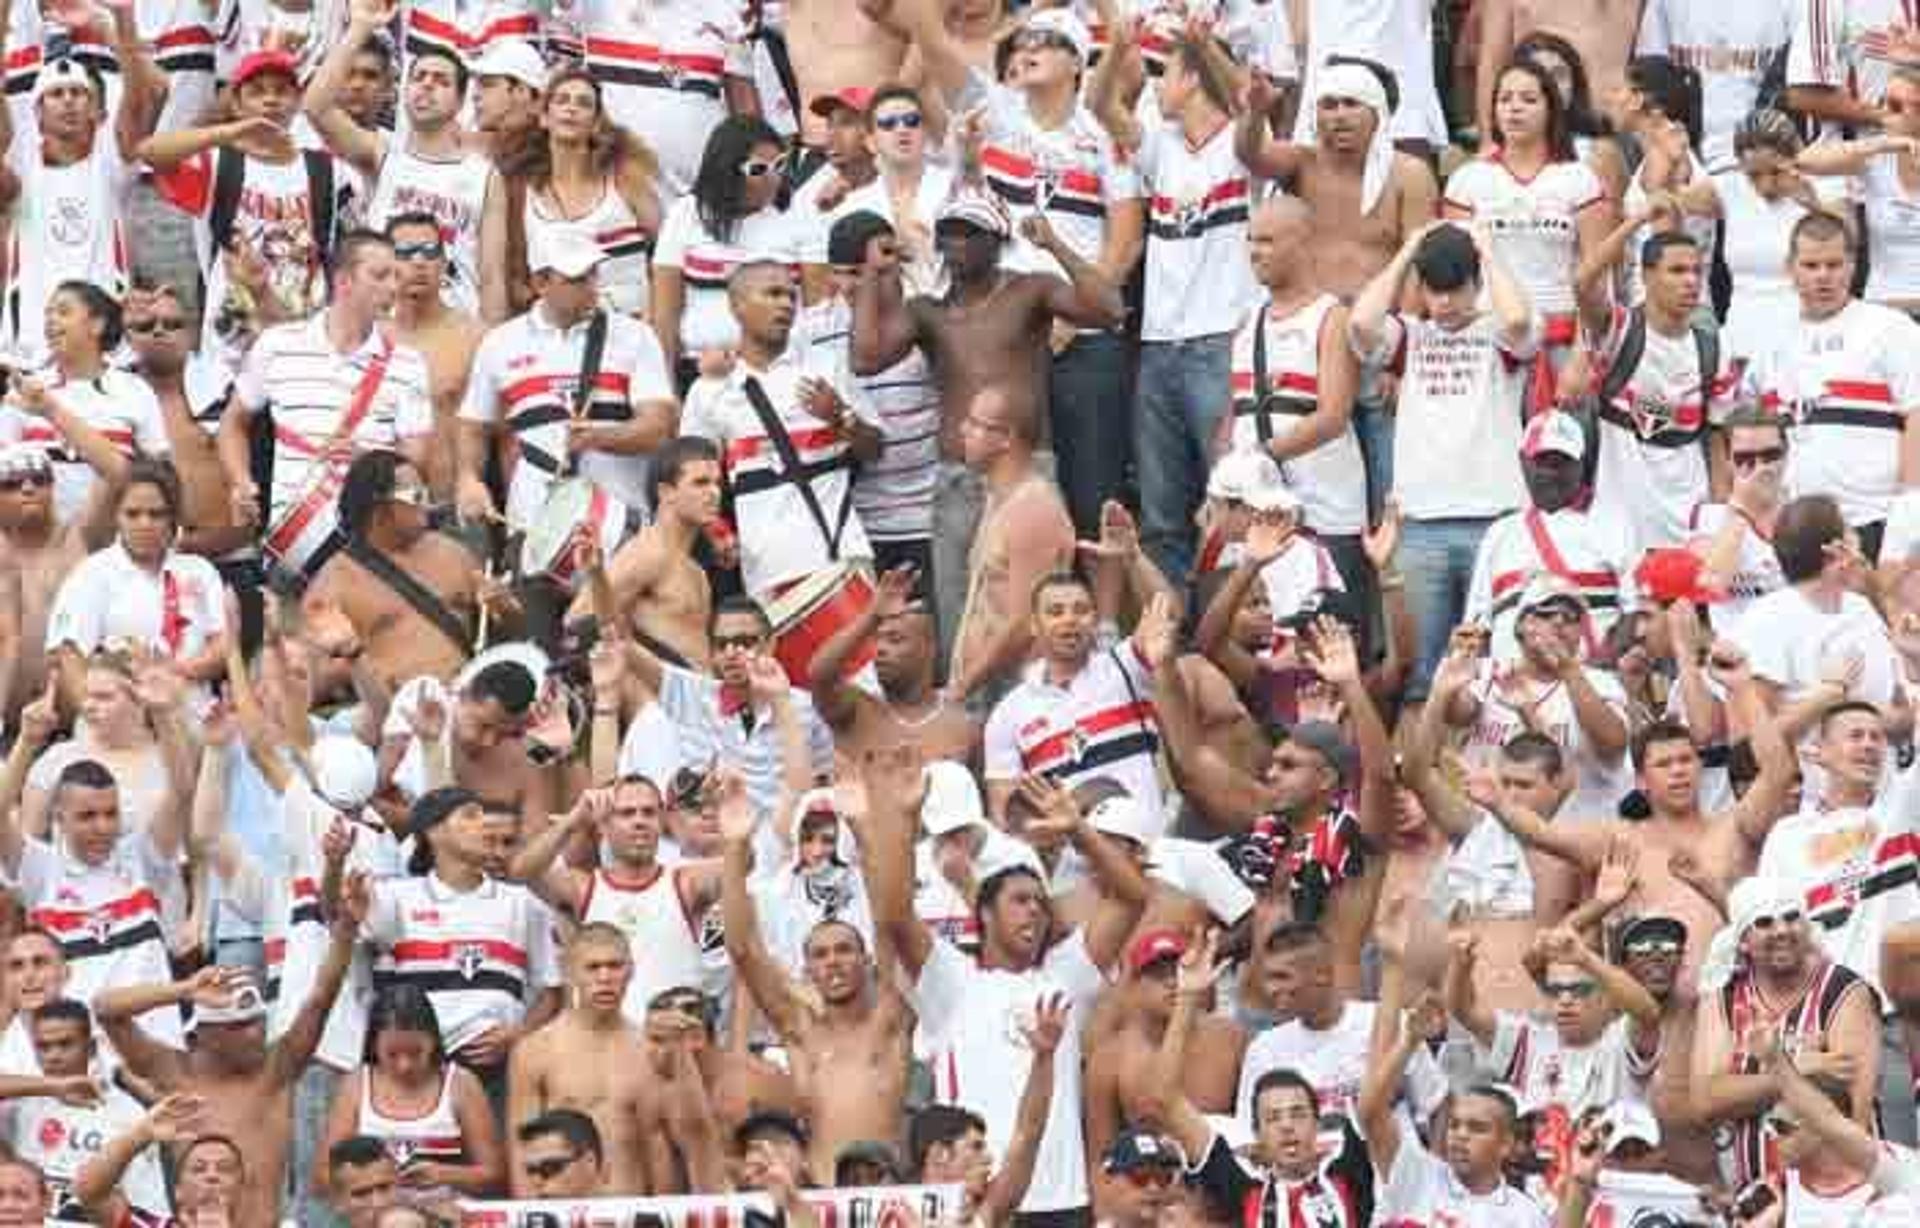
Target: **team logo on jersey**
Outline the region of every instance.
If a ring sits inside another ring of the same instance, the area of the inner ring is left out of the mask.
[[[60,1147],[66,1138],[66,1128],[63,1122],[55,1118],[47,1118],[42,1121],[38,1134],[38,1142],[43,1151],[50,1152]]]
[[[685,75],[685,71],[680,64],[670,60],[662,61],[660,72],[668,89],[677,91],[681,88]]]
[[[486,958],[485,949],[480,944],[458,944],[454,952],[454,960],[457,968],[463,979],[470,980],[474,979],[482,969]]]
[[[49,228],[55,240],[63,246],[76,246],[86,241],[91,231],[89,200],[85,195],[75,196],[60,196],[53,199],[48,220]]]
[[[1632,398],[1631,412],[1636,431],[1642,439],[1649,439],[1672,427],[1675,419],[1675,406],[1659,395],[1636,393]]]
[[[697,943],[703,954],[716,953],[724,948],[724,924],[720,907],[710,907],[702,918]]]
[[[87,921],[87,930],[97,943],[105,944],[111,937],[113,930],[113,917],[111,911],[100,909],[90,914]]]
[[[396,1168],[405,1168],[411,1161],[417,1149],[415,1140],[400,1138],[389,1138],[386,1144],[386,1148]]]
[[[1084,731],[1078,727],[1074,727],[1067,733],[1067,756],[1075,763],[1080,762],[1088,749],[1089,741]]]

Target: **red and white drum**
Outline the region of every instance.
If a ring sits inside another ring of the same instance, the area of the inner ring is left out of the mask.
[[[836,635],[874,605],[875,591],[869,574],[863,567],[841,562],[811,574],[789,585],[768,603],[767,613],[774,630],[774,654],[795,686],[808,686],[808,671],[814,656]],[[848,679],[871,663],[875,649],[871,637],[851,654],[843,667],[842,676]]]
[[[603,558],[611,558],[628,533],[630,508],[584,477],[575,477],[556,483],[550,490],[545,503],[525,531],[520,556],[520,574],[524,579],[544,575],[570,591],[576,584],[575,545],[583,539],[597,541]]]

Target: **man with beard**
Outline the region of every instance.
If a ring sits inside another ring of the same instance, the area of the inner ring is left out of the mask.
[[[693,924],[719,895],[718,867],[710,862],[661,863],[662,797],[652,780],[635,776],[622,778],[608,788],[585,791],[566,816],[529,841],[512,863],[512,878],[529,884],[543,899],[586,924],[603,923],[620,932],[632,950],[643,953],[624,989],[624,1015],[636,1024],[644,1020],[647,1004],[664,989],[702,981],[701,937]],[[585,839],[605,851],[606,865],[589,870],[556,861],[562,848]]]
[[[638,1105],[644,1093],[639,1084],[649,1079],[647,1065],[631,1060],[646,1045],[639,1027],[622,1008],[635,968],[627,935],[605,921],[589,921],[576,931],[567,947],[568,1006],[561,1014],[515,1046],[510,1057],[506,1121],[517,1123],[560,1108],[578,1111],[593,1119],[603,1143],[604,1194],[639,1194],[655,1189],[638,1122]],[[517,1175],[524,1170],[517,1137],[511,1148],[510,1171]],[[527,1193],[516,1179],[516,1195]]]
[[[382,450],[363,453],[349,466],[340,491],[339,516],[347,544],[324,562],[308,588],[306,600],[339,609],[354,624],[374,675],[392,689],[416,677],[451,678],[469,659],[471,630],[478,605],[476,561],[458,542],[429,528],[428,513],[432,498],[422,473],[397,453]]]
[[[1586,510],[1585,468],[1590,453],[1587,433],[1571,414],[1552,409],[1529,422],[1521,443],[1520,464],[1530,506],[1495,520],[1481,540],[1467,594],[1464,620],[1491,628],[1491,652],[1496,658],[1508,658],[1516,648],[1517,603],[1532,576],[1543,571],[1560,577],[1578,589],[1586,607],[1595,641],[1602,641],[1632,598],[1632,587],[1623,582],[1636,555],[1623,524],[1615,518]]]
[[[891,962],[875,962],[859,929],[843,920],[827,919],[814,924],[803,940],[805,985],[795,984],[768,950],[748,880],[756,816],[736,780],[722,793],[721,822],[726,845],[723,880],[724,928],[727,948],[743,981],[784,1045],[811,1132],[810,1155],[814,1172],[831,1172],[840,1149],[853,1142],[894,1137],[905,1100],[913,1016],[894,987]]]
[[[935,685],[938,638],[931,609],[911,597],[919,576],[908,566],[880,575],[874,603],[816,653],[810,665],[810,686],[821,715],[844,752],[856,756],[879,746],[915,741],[929,760],[973,761],[980,743],[980,724]],[[877,696],[847,680],[843,666],[851,655],[871,638],[874,648],[873,667],[881,692]]]
[[[1801,893],[1790,882],[1762,874],[1737,884],[1730,896],[1730,923],[1716,934],[1701,976],[1702,999],[1692,1058],[1694,1103],[1704,1122],[1729,1126],[1732,1141],[1721,1157],[1738,1187],[1781,1175],[1781,1158],[1770,1112],[1779,1098],[1779,1086],[1762,1061],[1763,1033],[1772,1033],[1803,1074],[1834,1076],[1851,1090],[1850,1116],[1867,1129],[1873,1129],[1882,1031],[1874,992],[1860,976],[1823,956],[1810,933]]]

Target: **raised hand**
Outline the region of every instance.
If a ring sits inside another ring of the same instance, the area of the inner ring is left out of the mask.
[[[1045,214],[1038,209],[1022,217],[1016,228],[1019,236],[1042,251],[1051,251],[1060,241]]]
[[[335,816],[323,835],[322,844],[323,859],[329,864],[337,867],[345,864],[356,842],[357,831],[353,823],[343,816]]]
[[[143,708],[150,712],[175,710],[184,702],[186,694],[186,682],[171,661],[158,659],[141,665],[134,680],[134,695]]]
[[[758,818],[746,789],[744,780],[733,768],[722,768],[716,772],[713,783],[718,805],[718,816],[722,839],[731,842],[744,842],[751,839],[757,826]]]
[[[778,660],[768,653],[759,653],[748,660],[747,667],[749,693],[756,704],[771,705],[787,697],[791,688],[791,682]]]
[[[1851,695],[1860,682],[1864,669],[1864,655],[1856,649],[1823,655],[1819,664],[1819,679],[1822,684],[1836,687],[1843,696]]]
[[[187,982],[188,1000],[198,1007],[217,1008],[231,1005],[235,996],[253,983],[249,973],[243,968],[215,965],[200,969]]]
[[[1355,640],[1344,624],[1331,617],[1323,615],[1315,620],[1312,637],[1303,648],[1303,655],[1322,680],[1337,687],[1357,686],[1361,681],[1361,671]]]
[[[842,421],[847,409],[846,403],[832,385],[820,379],[809,376],[798,380],[795,394],[800,408],[810,416],[829,425],[837,425]]]
[[[1029,1047],[1036,1056],[1054,1054],[1063,1038],[1071,1016],[1071,1007],[1063,994],[1055,993],[1043,997],[1035,1002],[1034,1018],[1020,1027]]]
[[[1362,546],[1367,558],[1378,573],[1390,570],[1397,553],[1403,526],[1403,516],[1397,499],[1389,496],[1384,503],[1380,520],[1362,533]]]
[[[875,609],[882,620],[890,619],[906,613],[913,606],[913,593],[919,578],[919,570],[909,563],[886,571],[879,576],[876,583]]]
[[[207,1102],[201,1096],[181,1093],[165,1097],[153,1106],[142,1120],[143,1127],[153,1141],[169,1145],[194,1137],[202,1129],[207,1111]]]
[[[448,729],[448,713],[445,705],[438,697],[424,692],[411,707],[402,709],[403,716],[416,738],[425,744],[438,744]]]
[[[32,745],[42,746],[51,741],[60,726],[56,680],[49,676],[42,694],[26,706],[20,717],[20,735]]]
[[[1488,764],[1468,764],[1463,781],[1463,786],[1468,799],[1475,804],[1489,811],[1497,811],[1504,799],[1504,793],[1497,771]]]
[[[1445,1036],[1448,1026],[1448,1018],[1440,996],[1431,989],[1425,989],[1401,1014],[1401,1033],[1403,1038],[1421,1042],[1433,1041]]]
[[[1751,679],[1749,660],[1744,650],[1731,640],[1715,639],[1708,650],[1708,663],[1710,676],[1730,692]]]
[[[1292,514],[1281,512],[1263,512],[1257,514],[1247,529],[1242,541],[1242,550],[1246,559],[1257,567],[1263,567],[1283,553],[1296,532],[1297,522]]]
[[[1218,961],[1219,930],[1209,927],[1189,942],[1187,949],[1180,958],[1176,973],[1176,992],[1191,995],[1202,995],[1209,992],[1217,983],[1223,969]]]
[[[1617,906],[1629,896],[1638,884],[1638,846],[1632,841],[1616,836],[1609,839],[1604,850],[1602,865],[1596,879],[1594,890],[1596,899]]]
[[[589,678],[596,705],[612,707],[617,703],[626,674],[625,653],[620,645],[602,638],[589,652]]]
[[[862,795],[857,799],[851,799],[863,815],[872,812],[877,805],[897,813],[917,816],[926,792],[925,756],[920,747],[913,742],[871,748],[862,755],[858,772],[851,777],[843,775],[841,788],[858,784]]]
[[[336,923],[345,927],[351,932],[357,933],[364,925],[372,907],[372,896],[371,877],[366,870],[355,870],[348,874],[342,884],[339,916]]]
[[[1478,659],[1470,634],[1464,638],[1461,632],[1471,632],[1466,627],[1455,631],[1446,654],[1436,668],[1430,687],[1430,701],[1447,705],[1474,682],[1478,671]]]
[[[1083,816],[1069,789],[1054,779],[1033,773],[1021,777],[1015,792],[1036,812],[1027,820],[1023,834],[1030,843],[1054,847],[1068,839],[1081,823]]]
[[[1176,655],[1178,647],[1179,618],[1171,599],[1165,593],[1156,593],[1142,612],[1134,632],[1134,640],[1144,658],[1156,664],[1170,662]]]

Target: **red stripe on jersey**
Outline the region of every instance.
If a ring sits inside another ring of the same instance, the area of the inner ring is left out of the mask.
[[[843,437],[832,427],[789,430],[789,435],[796,452],[812,449],[827,449],[844,442]],[[734,440],[727,448],[722,464],[729,469],[759,456],[770,449],[770,441],[764,436],[749,436]]]
[[[409,939],[394,943],[389,950],[393,963],[446,961],[456,959],[464,950],[478,948],[487,958],[523,969],[527,968],[528,960],[525,950],[517,945],[494,939],[477,938],[466,940],[445,940]]]
[[[1020,751],[1023,762],[1030,765],[1057,757],[1067,749],[1076,734],[1091,737],[1110,732],[1129,725],[1147,725],[1154,719],[1155,709],[1149,701],[1139,701],[1097,711],[1077,720],[1071,728],[1051,735]]]
[[[1151,208],[1155,213],[1176,212],[1186,207],[1210,208],[1218,205],[1245,201],[1248,194],[1248,185],[1245,179],[1231,179],[1218,184],[1197,202],[1182,202],[1166,196],[1156,195],[1151,198]]]
[[[130,920],[146,913],[158,914],[160,904],[151,889],[142,887],[129,894],[86,909],[65,909],[48,906],[37,907],[30,911],[35,923],[57,934],[88,928],[93,919],[103,914],[115,922]]]
[[[516,402],[535,396],[554,391],[555,385],[563,383],[572,384],[577,378],[574,374],[531,376],[508,385],[500,393],[507,402]],[[594,383],[594,389],[623,395],[628,391],[629,378],[624,373],[603,371],[597,374]]]
[[[1894,398],[1890,385],[1884,382],[1837,380],[1827,380],[1825,387],[1827,396],[1853,401],[1867,401],[1882,404],[1893,404]]]
[[[1036,164],[1033,159],[1020,156],[998,145],[989,144],[982,150],[981,163],[986,172],[996,172],[1013,179],[1031,182],[1036,176]],[[1056,178],[1056,188],[1061,191],[1099,197],[1103,191],[1103,181],[1100,175],[1077,169],[1064,169]]]
[[[1269,372],[1267,392],[1293,391],[1317,396],[1317,376],[1290,371]],[[1231,388],[1234,393],[1254,392],[1255,376],[1252,371],[1234,371],[1231,377]]]

